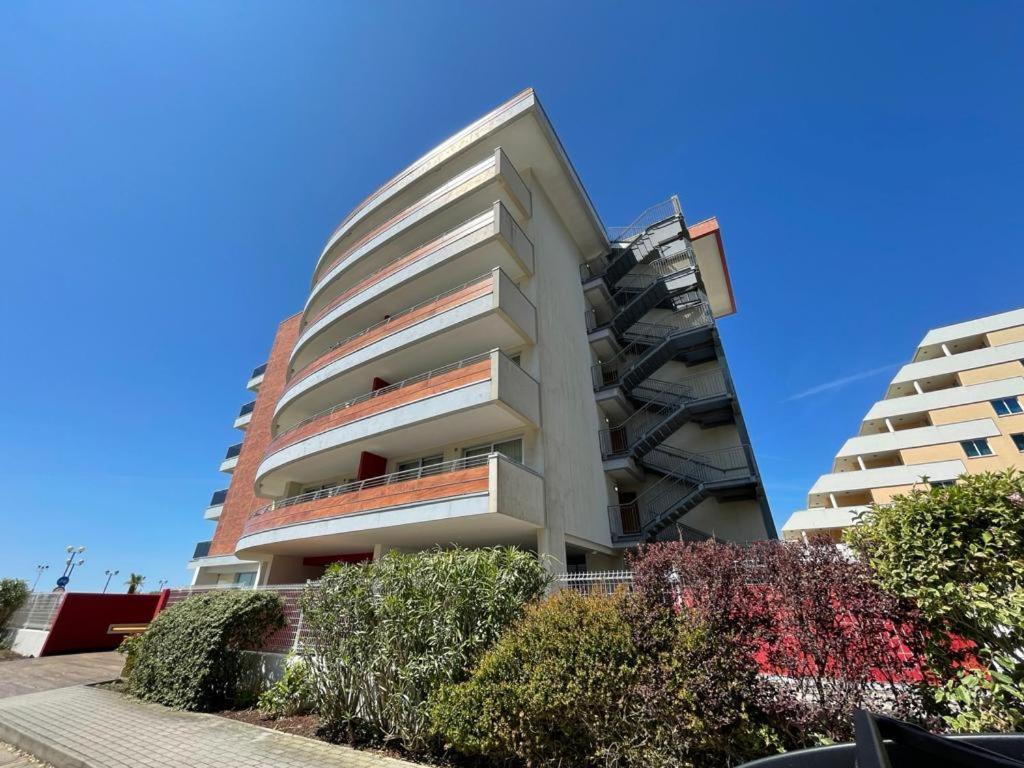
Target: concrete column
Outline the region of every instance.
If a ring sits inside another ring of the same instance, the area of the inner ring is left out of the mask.
[[[560,528],[556,529],[548,527],[537,530],[537,553],[548,572],[552,575],[566,573],[566,551],[564,531]]]

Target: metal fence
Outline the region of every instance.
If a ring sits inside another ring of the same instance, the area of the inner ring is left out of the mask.
[[[50,630],[65,593],[31,593],[24,604],[11,616],[6,625],[6,629],[21,629]]]
[[[613,594],[620,586],[628,591],[632,591],[633,575],[631,571],[621,570],[619,571],[606,571],[558,574],[554,579],[554,586],[569,589],[583,593]]]

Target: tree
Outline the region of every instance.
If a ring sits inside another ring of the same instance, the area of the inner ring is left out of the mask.
[[[888,592],[914,601],[931,626],[929,662],[947,681],[939,697],[949,706],[946,721],[955,730],[1018,730],[1024,727],[1024,590],[1024,474],[1012,470],[961,477],[957,485],[915,490],[897,497],[888,506],[872,506],[846,534],[846,541],[867,560],[874,572],[876,583]],[[977,660],[973,665],[951,655],[943,642],[950,634],[972,644]]]
[[[145,578],[142,574],[131,573],[129,578],[125,583],[128,587],[127,594],[135,594],[140,591],[145,580]]]

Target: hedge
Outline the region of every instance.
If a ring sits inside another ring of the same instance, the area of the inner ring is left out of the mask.
[[[267,591],[216,590],[189,597],[160,613],[141,636],[130,645],[127,678],[128,691],[139,698],[186,710],[209,711],[244,703],[244,697],[255,695],[255,690],[250,688],[245,658],[241,651],[258,647],[262,640],[285,625],[283,607],[279,596]]]
[[[29,594],[28,586],[24,581],[12,578],[0,579],[0,629],[4,628],[11,617],[24,603],[27,599]]]
[[[524,604],[542,594],[547,580],[544,570],[534,555],[510,547],[474,550],[452,549],[407,554],[391,553],[370,563],[333,566],[321,580],[306,590],[302,599],[306,658],[316,707],[326,727],[348,741],[390,742],[414,751],[428,751],[434,743],[426,700],[440,685],[463,680],[481,653],[522,613]]]

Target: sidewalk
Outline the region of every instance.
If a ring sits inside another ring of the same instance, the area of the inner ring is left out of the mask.
[[[129,699],[114,691],[78,686],[0,699],[0,742],[7,742],[58,768],[307,768],[408,768],[416,764],[266,729],[212,715],[182,712]]]
[[[125,658],[115,651],[42,657],[0,662],[0,699],[35,692],[76,685],[107,681],[118,678]]]

